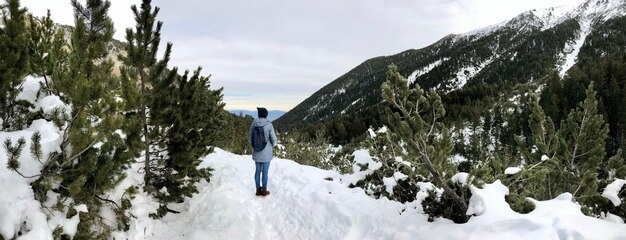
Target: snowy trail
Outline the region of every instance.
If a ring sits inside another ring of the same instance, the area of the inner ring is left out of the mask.
[[[298,164],[290,160],[274,159],[270,168],[269,188],[271,195],[264,197],[255,196],[254,179],[254,165],[250,156],[237,155],[218,149],[205,158],[202,167],[208,166],[214,169],[210,182],[201,182],[198,187],[199,193],[182,204],[169,206],[181,214],[169,214],[159,220],[149,219],[147,213],[159,206],[143,193],[133,200],[133,218],[129,232],[118,232],[116,239],[194,240],[217,239],[403,239],[482,239],[626,239],[626,226],[586,216],[581,213],[579,206],[571,201],[571,195],[564,194],[553,200],[535,202],[536,209],[528,214],[519,214],[510,209],[504,198],[509,190],[498,181],[485,185],[483,189],[474,188],[470,205],[479,216],[472,217],[467,224],[454,224],[446,220],[427,222],[427,217],[421,213],[421,207],[414,203],[403,204],[385,199],[375,199],[368,196],[359,188],[349,188],[336,179],[343,177],[337,173]],[[141,177],[130,174],[123,186],[135,182],[141,182]],[[324,180],[331,176],[335,181]]]
[[[360,190],[347,188],[336,182],[324,180],[321,176],[332,177],[333,173],[295,163],[290,160],[273,159],[270,169],[269,189],[272,193],[266,197],[256,197],[253,178],[254,165],[249,156],[238,156],[219,150],[205,162],[215,170],[210,183],[203,184],[199,189],[200,193],[188,202],[186,207],[189,214],[168,215],[163,221],[168,223],[166,228],[156,228],[155,235],[163,239],[206,239],[207,236],[216,239],[367,239],[367,235],[389,238],[399,237],[396,227],[389,226],[389,220],[380,216],[397,216],[397,220],[408,220],[408,214],[400,216],[399,212],[406,206],[386,200],[376,200],[367,196]],[[190,229],[184,236],[171,229]]]

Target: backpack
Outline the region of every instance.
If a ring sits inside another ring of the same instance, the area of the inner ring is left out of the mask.
[[[254,150],[254,151],[258,152],[262,151],[265,147],[267,143],[264,132],[264,130],[263,126],[255,126],[252,132],[252,135],[251,144]]]

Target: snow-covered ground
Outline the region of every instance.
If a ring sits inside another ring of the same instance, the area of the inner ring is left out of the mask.
[[[571,195],[564,194],[551,201],[531,201],[538,207],[530,214],[519,214],[510,209],[504,198],[509,190],[498,181],[487,185],[483,189],[472,187],[473,196],[470,202],[470,212],[480,216],[473,217],[467,224],[456,224],[443,220],[433,223],[427,222],[427,217],[420,213],[422,208],[414,203],[403,204],[385,199],[374,199],[368,196],[359,188],[348,188],[341,182],[342,176],[337,173],[298,164],[290,160],[276,159],[271,162],[269,185],[270,195],[266,197],[254,196],[253,165],[250,156],[236,155],[217,149],[204,159],[203,166],[211,166],[214,170],[210,183],[202,182],[199,187],[200,192],[185,203],[171,207],[183,213],[168,215],[160,221],[147,218],[133,220],[130,232],[118,234],[118,239],[237,239],[626,239],[626,225],[584,216],[580,211],[580,207],[571,201]],[[140,197],[134,203],[134,210],[140,212],[154,206]]]
[[[264,197],[254,196],[253,163],[250,156],[236,155],[216,148],[216,152],[203,159],[202,167],[208,166],[214,169],[210,182],[202,181],[199,185],[199,193],[182,204],[169,206],[182,213],[168,215],[162,219],[156,220],[147,216],[159,206],[149,197],[141,192],[132,201],[133,206],[130,231],[114,233],[115,239],[304,239],[541,239],[626,239],[626,225],[584,216],[580,211],[580,207],[571,201],[571,195],[564,194],[551,201],[532,201],[537,208],[529,214],[520,214],[511,210],[503,198],[509,190],[498,181],[481,189],[473,186],[469,212],[478,215],[465,224],[454,224],[449,221],[441,219],[434,223],[427,222],[427,217],[421,213],[421,207],[416,203],[403,204],[385,199],[375,199],[366,195],[362,189],[346,187],[342,180],[353,177],[298,164],[290,160],[276,159],[272,161],[269,183],[270,196]],[[63,219],[58,223],[46,225],[44,214],[39,208],[26,181],[5,169],[3,161],[0,176],[3,186],[10,187],[0,199],[0,226],[5,239],[11,237],[12,230],[26,222],[28,227],[34,226],[45,229],[30,228],[19,239],[50,239],[52,227],[62,224],[69,227],[76,226],[76,219]],[[129,175],[109,197],[116,197],[128,186],[141,183],[142,177],[137,171],[142,164],[137,164],[128,171]],[[610,215],[607,220],[619,221],[618,217]],[[359,152],[361,158],[366,158],[365,153]]]
[[[214,169],[211,181],[201,183],[199,187],[200,193],[185,203],[171,208],[182,210],[183,214],[171,214],[160,220],[143,219],[135,224],[149,227],[144,235],[144,228],[130,227],[138,231],[127,233],[135,239],[326,239],[391,239],[401,237],[403,233],[397,231],[397,226],[418,219],[425,221],[425,217],[416,213],[399,215],[405,206],[399,203],[386,200],[376,200],[366,195],[359,189],[350,189],[338,182],[325,180],[326,177],[337,178],[339,174],[301,165],[289,160],[276,159],[271,162],[269,185],[270,195],[266,197],[256,197],[253,177],[254,165],[250,156],[236,155],[217,149],[215,153],[208,156],[202,164]]]

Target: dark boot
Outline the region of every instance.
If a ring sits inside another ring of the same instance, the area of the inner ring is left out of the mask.
[[[261,196],[268,196],[270,193],[271,192],[265,189],[262,189],[261,192]]]
[[[255,195],[258,196],[262,196],[263,190],[262,192],[262,188],[257,188],[256,193]]]

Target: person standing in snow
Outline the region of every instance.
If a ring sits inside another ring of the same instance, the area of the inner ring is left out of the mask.
[[[278,143],[272,123],[267,119],[268,111],[266,108],[258,107],[258,118],[253,121],[250,127],[248,138],[249,143],[253,146],[253,152],[252,157],[255,162],[256,167],[255,174],[256,196],[266,196],[271,193],[267,190],[268,178],[268,172],[271,160],[273,159],[273,148]]]

